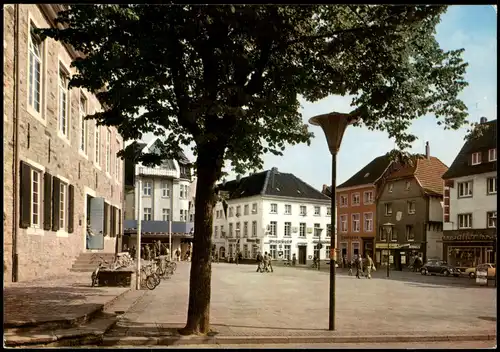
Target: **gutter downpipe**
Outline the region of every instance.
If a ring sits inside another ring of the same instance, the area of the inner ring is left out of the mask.
[[[19,187],[18,183],[19,179],[19,118],[20,102],[19,98],[20,92],[20,84],[19,80],[20,74],[20,69],[19,60],[20,54],[19,50],[20,44],[20,4],[15,4],[15,15],[14,38],[15,43],[14,47],[15,85],[15,102],[14,113],[15,121],[13,138],[15,139],[14,147],[13,180],[13,186],[14,190],[13,197],[13,221],[12,226],[13,230],[12,235],[12,282],[18,282],[18,249],[17,243],[19,224],[18,225],[19,219],[18,207],[19,201]]]

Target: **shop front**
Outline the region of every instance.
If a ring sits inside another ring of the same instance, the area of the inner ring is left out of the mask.
[[[496,261],[496,229],[483,229],[481,230],[458,230],[444,231],[443,240],[443,256],[449,264],[462,269],[474,267],[480,264],[490,263],[494,264]]]
[[[388,262],[391,269],[402,271],[412,264],[412,257],[418,255],[422,258],[424,258],[424,254],[422,250],[422,243],[376,243],[375,250],[375,262],[377,266],[386,267]]]

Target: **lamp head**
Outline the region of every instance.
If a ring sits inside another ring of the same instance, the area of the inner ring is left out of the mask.
[[[325,134],[330,152],[335,155],[338,152],[344,133],[348,125],[356,122],[359,119],[356,110],[350,113],[345,113],[333,112],[321,115],[315,116],[309,119],[309,123],[313,125],[320,126],[323,130]]]

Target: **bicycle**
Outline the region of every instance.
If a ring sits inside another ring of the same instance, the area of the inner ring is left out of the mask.
[[[92,282],[91,285],[93,287],[98,286],[99,282],[98,278],[98,274],[101,269],[102,268],[106,266],[103,264],[109,265],[109,263],[101,256],[99,256],[100,260],[96,269],[92,272],[91,277]]]
[[[158,278],[158,282],[152,272],[152,265],[149,265],[141,267],[141,287],[145,287],[149,289],[150,290],[154,290],[159,283],[159,279]]]

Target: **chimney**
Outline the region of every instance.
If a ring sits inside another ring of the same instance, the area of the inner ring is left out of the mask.
[[[425,147],[426,158],[429,160],[430,158],[430,148],[429,143],[427,140]]]
[[[480,119],[480,123],[483,124],[487,122],[488,121],[486,117],[481,117]]]
[[[271,169],[273,172],[274,173],[278,172],[278,168],[274,167]]]
[[[236,181],[239,182],[241,179],[241,175],[238,174],[236,177]]]
[[[322,193],[325,194],[326,194],[326,191],[328,187],[326,184],[323,184],[322,189]]]

